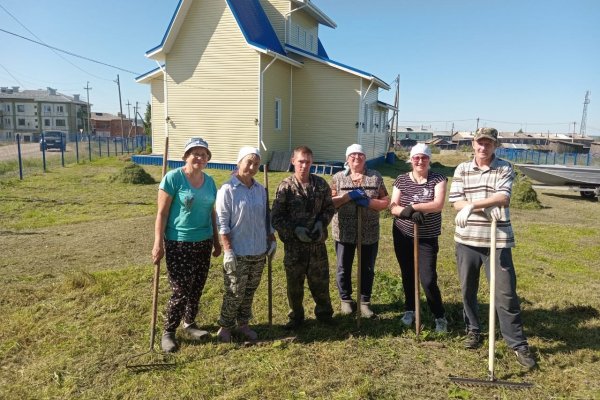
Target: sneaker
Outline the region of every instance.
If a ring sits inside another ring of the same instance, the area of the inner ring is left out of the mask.
[[[464,341],[464,347],[468,349],[475,349],[479,348],[482,344],[483,343],[483,339],[480,333],[469,331],[466,336],[465,340]]]
[[[199,328],[195,322],[190,325],[186,326],[184,324],[184,331],[194,340],[204,340],[209,338],[210,334],[206,331]]]
[[[407,327],[409,327],[413,324],[414,320],[414,311],[406,311],[401,319],[402,324],[406,326]]]
[[[284,326],[284,329],[289,330],[294,330],[298,329],[302,326],[303,322],[303,320],[290,319]]]
[[[220,342],[225,343],[230,343],[231,341],[231,332],[228,328],[222,327],[221,327],[217,333],[217,337]]]
[[[370,307],[370,302],[362,302],[361,305],[361,316],[364,318],[374,318],[377,316],[376,315],[372,310]]]
[[[255,341],[259,338],[258,337],[257,333],[251,329],[250,328],[248,324],[245,324],[238,327],[237,331],[243,335],[249,341]]]
[[[341,309],[340,313],[343,315],[349,315],[353,313],[356,307],[356,303],[352,300],[342,300],[341,303]]]
[[[178,345],[175,338],[175,332],[168,332],[168,331],[163,334],[161,341],[161,347],[163,351],[167,353],[171,353],[177,351],[178,347]]]
[[[438,333],[447,333],[448,331],[448,322],[446,318],[444,317],[440,317],[442,318],[436,318],[435,321],[435,332]]]
[[[514,350],[516,356],[517,362],[528,369],[532,369],[536,366],[536,362],[528,347],[518,349]]]

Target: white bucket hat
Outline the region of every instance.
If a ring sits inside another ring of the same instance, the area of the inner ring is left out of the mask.
[[[254,147],[245,146],[241,148],[240,149],[237,158],[237,159],[236,163],[240,164],[239,163],[242,159],[248,155],[252,154],[257,155],[260,159],[260,153],[259,149]]]
[[[410,156],[407,162],[410,163],[413,156],[420,154],[422,154],[428,157],[430,159],[432,154],[431,150],[426,144],[422,143],[419,143],[412,147],[410,152]]]
[[[185,161],[185,157],[189,150],[196,147],[200,147],[205,148],[208,153],[209,159],[209,161],[212,157],[212,155],[208,147],[208,144],[204,139],[197,137],[193,138],[190,138],[186,144],[184,148],[183,154],[183,158]]]
[[[346,158],[348,158],[348,156],[354,153],[360,153],[364,155],[365,155],[362,145],[358,144],[351,144],[346,150]]]

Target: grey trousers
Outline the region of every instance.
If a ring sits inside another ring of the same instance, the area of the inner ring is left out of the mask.
[[[516,276],[512,259],[512,253],[510,248],[499,248],[496,252],[497,257],[496,264],[496,285],[495,298],[496,312],[498,316],[500,330],[503,337],[511,349],[518,349],[528,346],[527,340],[524,334],[521,316],[520,302],[516,290]],[[488,247],[474,247],[456,243],[456,259],[459,278],[462,290],[463,304],[463,315],[467,331],[481,333],[481,327],[478,312],[478,304],[477,297],[481,266],[484,265],[486,276],[489,283],[490,251]]]

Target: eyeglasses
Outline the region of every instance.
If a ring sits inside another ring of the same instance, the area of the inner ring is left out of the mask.
[[[349,157],[353,159],[361,159],[367,157],[364,154],[360,153],[352,153],[354,154],[350,154]]]
[[[429,161],[429,157],[425,156],[414,156],[413,155],[412,160],[416,162],[419,161],[424,162]]]

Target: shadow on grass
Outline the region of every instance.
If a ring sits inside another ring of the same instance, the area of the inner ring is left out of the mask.
[[[530,337],[536,337],[546,340],[551,340],[559,343],[555,346],[544,350],[544,352],[552,354],[556,353],[571,352],[578,349],[600,350],[600,327],[589,327],[581,326],[590,320],[600,318],[600,310],[588,305],[573,305],[565,308],[553,307],[549,309],[539,309],[523,310],[523,316],[526,331]]]
[[[578,200],[583,201],[598,202],[600,199],[597,197],[592,198],[588,198],[584,197],[579,194],[559,194],[546,192],[542,192],[542,194],[546,195],[546,196],[565,199]]]

